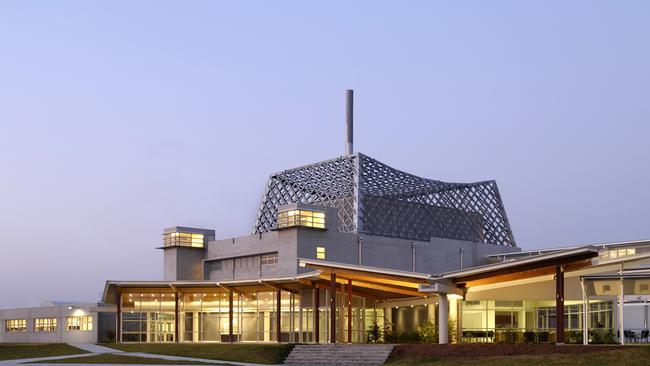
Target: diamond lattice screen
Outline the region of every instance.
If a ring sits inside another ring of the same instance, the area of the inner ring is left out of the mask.
[[[428,240],[432,237],[440,237],[499,245],[516,246],[495,180],[475,183],[450,183],[422,178],[397,170],[362,154],[355,154],[273,174],[269,180],[254,229],[255,233],[270,231],[276,227],[276,216],[279,205],[298,202],[333,207],[339,209],[339,230],[343,232],[357,232],[409,239]]]

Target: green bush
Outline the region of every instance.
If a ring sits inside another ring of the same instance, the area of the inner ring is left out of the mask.
[[[617,343],[612,330],[598,329],[592,329],[588,331],[590,342],[593,344],[610,344]]]
[[[583,335],[582,331],[565,331],[565,342],[569,344],[582,344],[583,342]]]
[[[418,337],[420,342],[429,343],[438,343],[438,335],[437,328],[433,322],[426,320],[418,329]]]
[[[370,326],[366,332],[366,342],[369,343],[379,343],[383,342],[383,332],[381,328],[377,323],[376,321],[373,321],[372,325]]]

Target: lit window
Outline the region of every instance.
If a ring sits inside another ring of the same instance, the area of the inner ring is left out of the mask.
[[[51,332],[56,331],[57,325],[57,318],[35,318],[34,321],[34,331],[37,332]]]
[[[5,323],[5,331],[8,332],[25,332],[27,329],[27,320],[25,319],[13,319],[11,320],[6,320]]]
[[[636,255],[636,249],[634,248],[629,248],[625,249],[618,249],[610,250],[608,251],[608,255],[603,255],[604,260],[608,257],[612,259],[620,258],[623,257],[628,256],[632,256]]]
[[[78,316],[74,317],[67,317],[67,330],[75,331],[73,330],[89,331],[93,329],[92,316]]]
[[[321,212],[306,210],[290,210],[286,211],[282,211],[278,213],[278,228],[284,228],[296,226],[310,227],[312,228],[325,229],[325,213]]]
[[[326,251],[325,247],[321,247],[320,246],[316,247],[316,258],[318,259],[322,259],[322,260],[326,259]]]
[[[180,246],[202,248],[204,247],[204,234],[187,233],[177,232],[170,233],[164,234],[164,247],[169,247]]]
[[[277,252],[275,253],[261,255],[261,265],[268,265],[277,264],[278,262],[278,254]]]

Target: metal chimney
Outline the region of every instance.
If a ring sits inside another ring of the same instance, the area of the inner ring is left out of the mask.
[[[346,155],[353,154],[353,90],[346,90],[346,150],[345,148]]]

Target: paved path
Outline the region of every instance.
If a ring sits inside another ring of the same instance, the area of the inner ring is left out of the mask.
[[[127,352],[115,349],[94,344],[69,344],[72,346],[86,351],[89,353],[70,355],[58,356],[11,360],[0,361],[0,365],[5,366],[11,366],[43,361],[85,357],[108,353],[126,356],[130,356],[146,358],[154,358],[178,361],[190,361],[201,362],[218,365],[251,366],[270,366],[260,364],[236,362],[232,361],[216,360],[177,356],[164,355],[136,352]],[[70,365],[79,366],[97,366],[97,364],[86,364],[76,363]],[[62,364],[50,364],[42,363],[41,365],[62,366]],[[150,366],[157,366],[155,365],[147,365]]]
[[[86,351],[93,354],[116,353],[123,353],[124,351],[119,350],[99,345],[95,344],[89,344],[69,343],[69,345]]]

